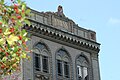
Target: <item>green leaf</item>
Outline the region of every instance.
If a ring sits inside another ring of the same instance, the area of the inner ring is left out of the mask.
[[[11,32],[10,33],[8,28],[7,28],[4,33],[4,35],[9,35]]]
[[[22,10],[25,10],[26,8],[26,4],[24,2],[22,5]]]
[[[10,17],[16,19],[16,16],[12,16]]]
[[[24,52],[21,57],[23,58],[27,58],[25,57],[27,56]]]
[[[28,41],[28,38],[25,38],[25,41]]]
[[[15,57],[17,58],[15,59],[19,61],[20,60],[19,57]]]
[[[1,0],[0,3],[0,4],[4,4],[4,0]]]
[[[24,28],[21,32],[21,36],[22,35],[26,33],[26,30]]]
[[[19,40],[19,43],[22,44],[22,42],[23,41]]]
[[[22,18],[25,19],[25,14],[21,12]]]
[[[25,20],[24,20],[27,25],[28,23],[29,27],[31,23],[29,22],[31,21]]]
[[[3,20],[1,18],[0,21],[1,22],[3,23]]]
[[[2,37],[0,40],[0,45],[2,45],[6,42],[5,41]]]
[[[14,26],[15,29],[18,30],[18,26]]]
[[[2,61],[5,62],[7,59],[7,57],[3,57]]]
[[[17,52],[18,50],[19,49],[15,47],[14,50],[14,52]]]
[[[21,1],[21,0],[17,0],[19,4]]]
[[[17,26],[22,27],[23,25],[23,23],[22,25],[20,21],[17,21]]]
[[[13,52],[12,57],[16,57],[17,56],[15,52],[14,54]]]
[[[32,11],[29,9],[28,9],[26,10],[26,14],[28,14]]]
[[[16,36],[11,34],[9,37],[8,39],[7,37],[7,41],[9,45],[13,45],[16,40],[17,42],[19,38]]]
[[[27,32],[26,32],[22,35],[25,36],[27,35]]]

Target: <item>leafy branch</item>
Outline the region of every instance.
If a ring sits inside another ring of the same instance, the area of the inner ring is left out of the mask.
[[[30,14],[30,10],[26,8],[26,3],[20,0],[11,0],[11,4],[10,6],[6,5],[4,0],[0,0],[0,75],[2,76],[6,75],[11,74],[15,71],[19,69],[20,61],[23,58],[27,58],[28,60],[29,56],[27,56],[27,53],[31,52],[30,51],[27,46],[26,43],[29,39],[27,36],[27,31],[25,29],[21,28],[26,24],[30,25],[30,23],[27,19],[27,18]]]

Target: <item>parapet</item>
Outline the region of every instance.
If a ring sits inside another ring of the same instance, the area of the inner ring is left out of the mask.
[[[87,39],[92,41],[96,42],[96,32],[94,31],[85,29],[79,26],[72,20],[65,16],[64,14],[61,16],[58,15],[57,12],[39,12],[32,9],[31,10],[31,16],[29,16],[29,19],[36,22],[37,21],[39,23],[50,26],[54,28],[58,29],[62,31],[67,32],[73,35]]]

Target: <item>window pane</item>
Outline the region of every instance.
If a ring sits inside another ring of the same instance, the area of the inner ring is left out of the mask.
[[[48,57],[46,56],[42,56],[42,59],[43,71],[44,72],[48,73]]]
[[[64,73],[65,77],[69,78],[69,66],[68,62],[64,62]]]
[[[88,80],[88,75],[87,68],[85,67],[83,67],[83,76],[84,80]]]
[[[59,60],[57,60],[57,72],[59,76],[62,76],[62,62]]]
[[[39,54],[35,54],[35,69],[38,71],[40,71],[40,55]]]
[[[77,80],[82,80],[82,73],[81,66],[77,66],[77,76],[78,76]]]

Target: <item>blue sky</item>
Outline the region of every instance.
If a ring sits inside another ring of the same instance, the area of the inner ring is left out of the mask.
[[[100,44],[101,42],[101,50],[99,53],[99,57],[101,76],[101,80],[120,80],[119,74],[120,76],[120,69],[119,71],[120,66],[120,62],[119,64],[120,58],[120,46],[119,48],[120,42],[120,5],[120,0],[25,0],[28,6],[35,10],[47,12],[45,11],[51,11],[55,12],[57,10],[57,6],[60,5],[62,5],[64,9],[64,14],[68,17],[73,20],[80,26],[84,28],[89,29],[96,31],[97,35],[97,40]]]

